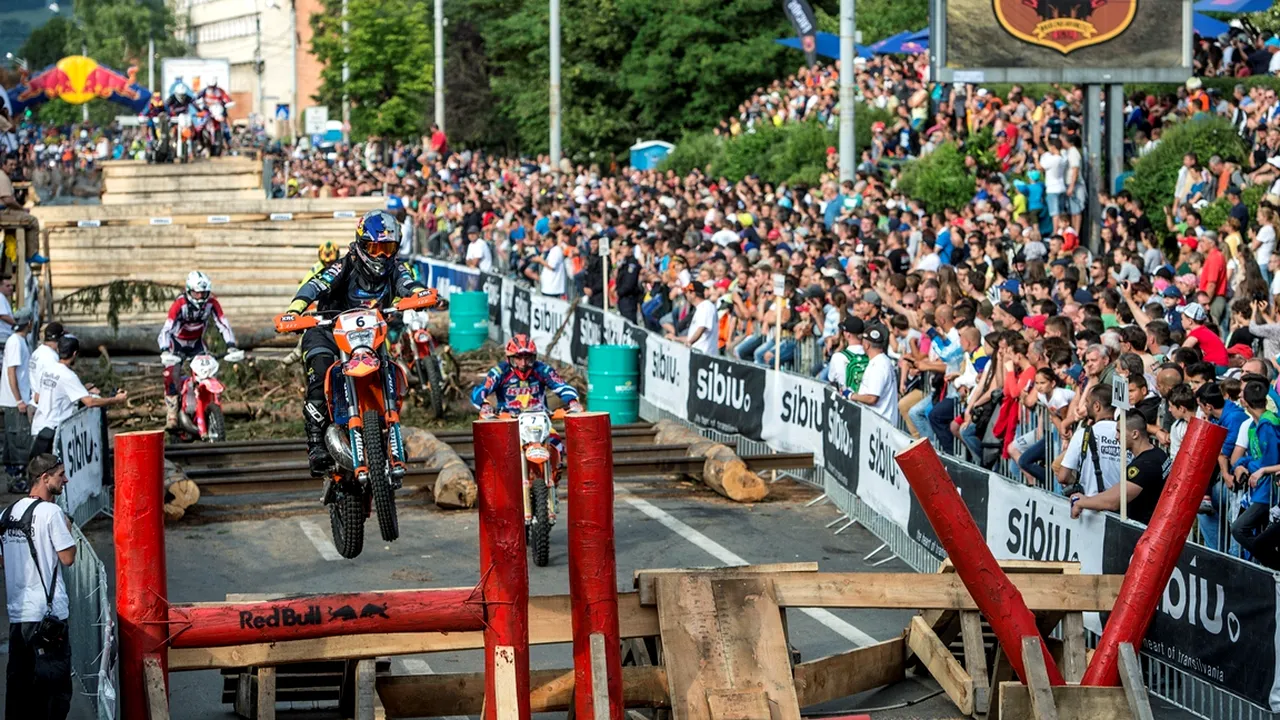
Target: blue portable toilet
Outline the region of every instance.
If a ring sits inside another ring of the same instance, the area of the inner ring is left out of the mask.
[[[639,170],[649,170],[657,168],[664,158],[671,153],[675,146],[670,143],[654,140],[638,142],[630,148],[630,164],[632,168]]]

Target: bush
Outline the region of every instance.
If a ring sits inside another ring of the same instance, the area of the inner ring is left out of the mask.
[[[1248,149],[1227,120],[1219,118],[1206,118],[1182,123],[1167,128],[1159,144],[1152,152],[1135,163],[1133,175],[1127,180],[1125,187],[1134,197],[1142,201],[1147,212],[1157,217],[1163,214],[1163,209],[1171,206],[1177,177],[1185,154],[1193,151],[1203,164],[1214,154],[1237,163],[1246,157]]]
[[[1217,230],[1226,222],[1231,208],[1231,204],[1228,198],[1224,197],[1201,209],[1200,213],[1203,225],[1206,229]],[[1258,207],[1267,190],[1265,185],[1256,185],[1245,188],[1242,192],[1241,200],[1248,207],[1251,218],[1256,216]]]
[[[718,161],[723,152],[724,139],[710,132],[704,133],[688,133],[676,143],[675,149],[659,164],[662,171],[672,170],[682,177],[696,169],[704,170]]]
[[[897,187],[909,197],[921,201],[929,212],[936,212],[946,208],[958,209],[973,201],[976,189],[975,178],[965,165],[965,156],[955,144],[949,142],[939,146],[933,153],[922,158],[908,162],[903,168]]]

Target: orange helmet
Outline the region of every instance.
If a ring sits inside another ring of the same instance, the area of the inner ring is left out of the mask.
[[[506,357],[510,357],[520,355],[532,355],[536,356],[537,352],[536,346],[530,338],[524,334],[517,334],[510,339],[506,345],[505,350]]]

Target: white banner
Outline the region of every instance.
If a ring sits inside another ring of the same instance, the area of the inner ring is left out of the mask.
[[[511,325],[511,321],[515,284],[514,280],[507,278],[503,278],[501,286],[501,306],[503,310],[501,317],[501,325],[502,337],[504,340],[512,336]]]
[[[912,439],[865,406],[861,406],[861,436],[859,442],[859,468],[857,494],[867,505],[905,530],[908,526],[910,510],[910,488],[897,463],[894,459],[894,455],[908,446]]]
[[[530,330],[530,338],[538,347],[540,352],[560,362],[572,363],[572,328],[568,302],[531,293]],[[558,331],[560,333],[558,341],[552,347],[552,341]]]
[[[68,514],[74,517],[79,508],[102,491],[105,456],[102,433],[103,408],[87,408],[76,412],[59,426],[54,443],[54,452],[64,463],[67,483],[61,498],[61,503]]]
[[[611,312],[603,314],[603,324],[604,332],[603,343],[609,345],[635,345],[627,330],[626,321],[622,317]]]
[[[687,346],[667,340],[656,335],[650,335],[646,341],[644,364],[645,381],[643,386],[645,397],[652,405],[687,419],[689,387],[690,351]]]
[[[825,386],[820,382],[788,373],[768,372],[764,397],[765,403],[761,434],[763,439],[771,448],[788,452],[813,452],[815,464],[824,464],[824,449],[823,434],[826,428],[825,405]]]
[[[987,531],[988,544],[996,558],[1002,560],[1020,559],[1053,562],[1080,562],[1084,574],[1098,574],[1102,573],[1103,540],[1106,527],[1105,514],[1096,512],[1083,512],[1079,519],[1072,520],[1068,499],[993,476],[989,484]]]

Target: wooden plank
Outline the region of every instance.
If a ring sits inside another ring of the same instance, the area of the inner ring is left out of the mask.
[[[254,720],[254,711],[253,707],[255,699],[254,690],[255,676],[246,669],[247,670],[240,673],[237,681],[233,709],[236,715],[247,720]]]
[[[375,659],[370,658],[358,661],[356,665],[355,690],[355,711],[354,720],[375,720],[375,701],[377,696]]]
[[[276,668],[272,667],[259,667],[257,677],[257,720],[275,720],[276,716],[277,684]]]
[[[907,643],[941,687],[963,715],[972,715],[974,711],[974,688],[972,679],[921,616],[913,617],[908,630]]]
[[[766,720],[772,716],[769,699],[763,691],[723,691],[707,690],[706,700],[711,720]]]
[[[1021,648],[1026,684],[1030,694],[1031,716],[1037,720],[1059,720],[1058,714],[1044,659],[1043,649],[1040,636],[1027,636],[1022,638]]]
[[[1059,720],[1128,720],[1131,716],[1123,687],[1088,687],[1076,685],[1064,685],[1051,688],[1053,702],[1057,710]],[[1031,695],[1027,687],[1017,682],[1002,682],[998,689],[1000,717],[1012,720],[1022,720],[1034,717],[1031,702]]]
[[[484,673],[471,673],[383,675],[377,681],[379,694],[388,718],[406,718],[479,715],[482,710],[484,687]],[[567,711],[573,704],[574,669],[534,670],[530,672],[530,710],[535,713]],[[623,667],[623,705],[628,708],[656,708],[669,706],[665,668],[661,666]]]
[[[1141,667],[1132,643],[1121,643],[1119,649],[1119,671],[1121,682],[1132,717],[1136,720],[1154,720],[1147,689],[1144,682]]]
[[[666,575],[657,579],[659,617],[674,720],[712,720],[707,692],[757,690],[769,696],[774,720],[799,720],[800,715],[780,616],[769,577],[715,578],[699,575]]]
[[[860,693],[905,680],[904,654],[906,647],[905,638],[899,637],[885,642],[798,664],[794,668],[794,681],[799,706],[804,708]]]
[[[1001,720],[1001,705],[998,699],[1001,683],[1016,681],[1017,677],[1007,656],[1000,645],[996,642],[995,651],[995,658],[992,666],[990,695],[993,701],[986,720]],[[1022,716],[1014,715],[1013,720],[1021,720]]]
[[[515,649],[509,646],[495,646],[494,651],[494,690],[497,720],[520,720],[518,692],[516,673]]]
[[[419,633],[375,634],[209,648],[168,650],[170,671],[181,671],[283,664],[316,660],[332,660],[484,648],[483,632],[459,633]],[[529,606],[530,644],[553,644],[573,641],[569,595],[531,596]],[[621,638],[647,637],[659,635],[658,615],[654,608],[640,607],[638,592],[618,594]]]
[[[604,720],[611,717],[608,684],[608,665],[606,657],[605,638],[604,633],[592,633],[589,637],[591,668],[592,709],[596,720]]]
[[[787,607],[830,607],[884,609],[943,609],[969,610],[978,609],[960,578],[953,574],[856,573],[791,573],[772,576],[779,605]],[[1124,578],[1120,575],[1014,574],[1008,576],[1023,597],[1029,609],[1036,611],[1111,611]]]
[[[1063,618],[1062,624],[1063,646],[1063,662],[1061,666],[1065,681],[1069,683],[1080,683],[1086,668],[1086,647],[1082,613],[1067,613]]]
[[[656,601],[656,578],[665,575],[700,574],[715,577],[739,577],[762,574],[797,572],[818,572],[818,562],[796,562],[719,567],[706,567],[675,569],[666,568],[658,569],[638,569],[633,572],[633,587],[639,591],[642,605],[653,605]]]
[[[148,720],[169,720],[169,708],[164,673],[158,657],[154,655],[146,655],[144,659],[144,684],[146,692]],[[9,692],[20,692],[20,688],[9,688]]]
[[[961,634],[965,659],[965,668],[972,681],[974,690],[974,713],[984,714],[988,712],[990,705],[990,685],[985,646],[982,631],[981,615],[975,611],[962,611],[960,615]]]

